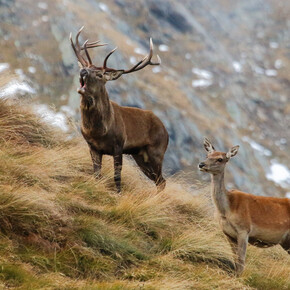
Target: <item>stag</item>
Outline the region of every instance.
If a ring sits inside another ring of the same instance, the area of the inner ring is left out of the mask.
[[[238,275],[242,273],[244,268],[247,245],[249,243],[258,247],[268,247],[279,244],[290,254],[290,200],[286,198],[269,197],[257,196],[237,190],[226,190],[224,183],[224,172],[227,162],[238,153],[239,146],[234,146],[226,153],[216,151],[213,146],[207,138],[204,139],[204,147],[208,154],[207,159],[203,162],[199,163],[200,170],[211,174],[211,184],[212,198],[219,214],[219,218],[222,229],[230,244],[235,255],[235,262],[236,270]]]
[[[77,92],[81,95],[81,132],[89,147],[93,165],[94,173],[97,179],[101,176],[101,171],[102,155],[113,155],[114,163],[114,180],[118,192],[121,191],[122,154],[130,154],[134,159],[144,174],[150,179],[154,181],[159,192],[165,188],[166,182],[162,175],[162,165],[164,156],[168,143],[168,134],[166,129],[160,119],[152,111],[130,107],[120,106],[116,103],[110,100],[106,88],[106,82],[116,80],[123,75],[135,72],[144,68],[148,65],[159,65],[161,62],[159,56],[157,62],[152,62],[153,50],[153,46],[152,39],[150,39],[150,52],[144,58],[129,69],[115,69],[107,67],[107,63],[108,59],[117,48],[113,49],[105,58],[102,67],[95,66],[92,61],[87,49],[106,45],[101,44],[97,41],[89,43],[87,39],[82,46],[78,40],[83,27],[77,33],[74,44],[71,33],[70,38],[71,44],[80,65],[80,87]],[[86,58],[82,55],[82,51],[85,52]]]

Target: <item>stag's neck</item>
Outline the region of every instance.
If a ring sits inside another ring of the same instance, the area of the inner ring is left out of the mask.
[[[224,182],[224,172],[223,172],[219,174],[212,174],[211,177],[211,188],[212,198],[219,212],[222,216],[225,216],[228,211],[229,213],[229,204],[228,193],[225,187]]]
[[[96,133],[100,135],[105,135],[109,129],[113,121],[114,115],[112,106],[110,102],[108,94],[105,87],[102,87],[98,92],[93,95],[86,96],[82,96],[81,105],[82,125],[84,130],[92,130]]]

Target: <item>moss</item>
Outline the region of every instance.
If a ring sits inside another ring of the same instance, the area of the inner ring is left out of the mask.
[[[101,254],[109,256],[118,261],[123,265],[129,265],[133,263],[137,260],[142,260],[146,259],[146,255],[132,245],[126,238],[121,235],[115,235],[108,229],[107,225],[95,219],[84,217],[77,220],[78,226],[77,235],[85,242],[87,246],[98,250]]]
[[[274,277],[269,278],[264,275],[264,273],[251,273],[250,276],[245,279],[246,285],[248,285],[254,288],[259,289],[268,290],[281,289],[290,289],[290,282],[278,277],[272,278]]]
[[[24,270],[21,266],[14,264],[0,264],[0,280],[4,281],[4,282],[7,287],[16,287],[28,282],[32,279],[34,279],[31,274]]]

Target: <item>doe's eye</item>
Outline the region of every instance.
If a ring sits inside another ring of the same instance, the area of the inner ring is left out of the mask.
[[[216,160],[219,162],[222,162],[223,160],[224,159],[220,158]]]

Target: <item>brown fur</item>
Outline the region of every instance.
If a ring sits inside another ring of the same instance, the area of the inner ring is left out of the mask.
[[[162,175],[162,165],[163,159],[168,143],[168,133],[159,118],[150,111],[136,108],[126,107],[122,107],[114,102],[110,101],[105,86],[105,76],[100,79],[96,79],[92,73],[94,69],[86,68],[86,79],[85,88],[80,89],[81,97],[81,114],[82,120],[81,131],[90,148],[96,176],[100,176],[101,164],[102,155],[106,154],[114,156],[115,174],[115,181],[117,189],[120,193],[121,187],[122,154],[131,154],[141,169],[147,177],[154,181],[160,191],[164,188],[166,182]]]
[[[154,181],[159,190],[164,189],[166,182],[162,175],[162,164],[164,156],[168,143],[168,135],[167,131],[159,118],[150,111],[143,110],[129,107],[122,107],[114,102],[110,101],[105,85],[107,81],[116,80],[124,74],[131,73],[142,69],[148,65],[160,65],[161,61],[157,54],[158,62],[152,62],[153,50],[153,42],[150,38],[150,49],[149,54],[130,69],[126,70],[117,70],[107,67],[107,61],[110,56],[116,49],[112,50],[105,58],[102,67],[98,67],[94,65],[88,52],[89,48],[104,46],[99,41],[90,43],[87,41],[81,46],[78,39],[84,27],[78,31],[74,44],[71,33],[70,38],[72,47],[82,68],[80,71],[80,81],[81,87],[77,90],[81,97],[81,116],[82,120],[81,131],[90,148],[90,152],[96,177],[100,176],[102,157],[104,154],[113,156],[115,169],[114,178],[118,192],[121,192],[121,182],[122,154],[131,154],[140,168],[147,177]],[[84,48],[87,59],[85,59],[81,52]]]
[[[259,247],[267,247],[279,244],[290,254],[290,200],[286,198],[281,198],[256,196],[237,190],[226,190],[224,183],[224,172],[226,164],[230,158],[236,155],[238,151],[238,146],[232,147],[229,153],[217,152],[211,144],[206,138],[203,145],[208,153],[207,159],[199,164],[199,170],[212,174],[212,198],[218,210],[220,222],[221,226],[231,245],[236,258],[236,270],[239,275],[244,269],[246,250],[248,242]]]

